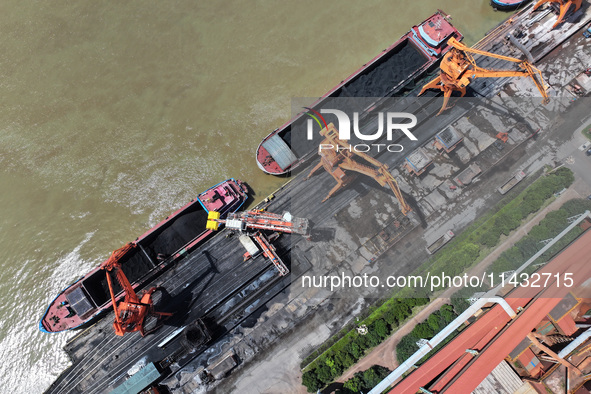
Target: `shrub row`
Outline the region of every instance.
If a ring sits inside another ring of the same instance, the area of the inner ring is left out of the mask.
[[[497,245],[501,234],[507,235],[520,226],[522,220],[542,207],[545,201],[555,193],[570,185],[575,180],[570,169],[562,168],[535,182],[519,196],[521,204],[508,204],[481,226],[477,241],[482,246],[493,247]],[[549,213],[530,233],[501,255],[491,266],[491,270],[496,273],[512,270],[518,267],[544,246],[541,241],[555,236],[567,226],[567,218],[591,208],[591,201],[585,200],[571,200],[564,204],[561,209]],[[412,332],[402,338],[397,347],[397,360],[402,363],[418,350],[417,340],[422,339],[430,339],[446,325],[446,319],[442,319],[441,310],[431,315],[426,321],[417,325]],[[479,254],[479,247],[469,241],[475,238],[469,237],[440,260],[446,268],[446,273],[453,274],[459,274],[475,262]],[[453,306],[447,305],[451,312],[459,314],[465,310],[469,304],[467,300],[478,289],[469,288],[458,291],[452,298]],[[437,321],[443,324],[439,329],[435,329]],[[564,242],[570,242],[570,236]],[[452,265],[455,270],[449,270]]]
[[[498,275],[504,272],[515,270],[545,246],[542,241],[555,237],[568,226],[568,218],[581,214],[587,210],[591,211],[591,200],[581,199],[575,199],[565,202],[558,210],[550,212],[524,237],[511,248],[501,254],[490,267],[490,271]],[[557,253],[574,240],[583,230],[579,227],[575,227],[552,247],[531,264],[526,271],[530,273],[539,268],[537,264],[548,261]],[[483,289],[475,289],[467,287],[458,291],[452,296],[451,301],[455,311],[461,314],[469,305],[468,300],[475,292],[488,290],[488,287]]]
[[[433,261],[431,273],[437,275],[443,271],[449,275],[459,275],[478,260],[483,249],[495,247],[499,243],[501,235],[509,235],[511,231],[515,230],[528,215],[538,211],[553,194],[572,184],[574,177],[571,170],[567,168],[561,168],[537,180],[511,202],[507,204],[464,238],[445,248]]]
[[[536,212],[543,206],[545,201],[555,193],[571,185],[574,180],[572,172],[567,168],[563,167],[551,174],[542,178],[533,184],[524,192],[523,199],[519,205],[508,207],[499,212],[493,222],[480,236],[479,243],[484,246],[491,247],[496,246],[501,235],[507,235],[519,226],[522,220],[532,213]]]

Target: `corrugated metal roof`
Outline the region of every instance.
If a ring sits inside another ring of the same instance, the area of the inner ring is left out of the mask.
[[[263,148],[265,148],[282,170],[286,169],[297,160],[297,158],[285,141],[282,140],[278,135],[274,135],[262,144]]]
[[[552,310],[549,315],[555,322],[561,319],[572,309],[580,302],[569,292],[560,303],[554,308]]]
[[[452,126],[449,127],[436,134],[436,138],[444,145],[444,147],[448,149],[458,143],[462,138],[461,134]]]
[[[523,382],[514,370],[508,365],[506,361],[502,361],[480,384],[473,392],[475,394],[512,394],[520,388],[523,384]]]
[[[160,373],[157,369],[154,363],[149,363],[143,368],[113,390],[112,389],[111,394],[136,394],[152,384],[156,380],[160,377]]]
[[[557,324],[566,336],[570,336],[577,332],[578,331],[578,327],[576,327],[576,323],[575,322],[570,315],[565,315],[564,317],[557,322]]]
[[[406,157],[406,161],[412,166],[415,171],[419,171],[423,169],[429,165],[432,161],[428,154],[421,148],[419,148],[412,152]]]
[[[509,353],[509,357],[513,360],[517,359],[521,353],[522,353],[531,345],[531,341],[526,337]]]

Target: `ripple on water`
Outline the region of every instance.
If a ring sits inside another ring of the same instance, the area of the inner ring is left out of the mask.
[[[55,268],[51,275],[36,287],[16,289],[19,281],[14,281],[11,290],[20,293],[19,297],[15,297],[11,301],[12,314],[2,320],[3,326],[11,327],[0,342],[0,357],[3,361],[0,365],[0,375],[6,383],[4,387],[12,387],[11,392],[18,393],[42,393],[69,364],[68,357],[62,349],[68,339],[76,334],[73,332],[50,334],[41,333],[38,329],[38,320],[46,307],[58,293],[76,278],[82,276],[97,263],[81,260],[80,253],[82,247],[90,241],[95,232],[86,233],[82,240],[73,250],[62,257],[55,264]],[[22,279],[36,274],[33,270],[36,265],[34,261],[26,261],[17,272],[17,277]],[[51,289],[51,294],[39,294],[39,289]]]

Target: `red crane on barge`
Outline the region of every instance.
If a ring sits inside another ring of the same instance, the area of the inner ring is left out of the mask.
[[[142,337],[154,331],[158,328],[161,319],[171,316],[173,313],[159,312],[154,311],[152,295],[157,289],[157,287],[153,287],[142,293],[141,298],[137,295],[122,269],[120,261],[126,253],[135,247],[135,243],[129,243],[111,253],[110,258],[101,265],[101,269],[106,270],[106,276],[115,314],[115,320],[113,324],[116,335],[121,336],[128,332],[132,332],[139,331]],[[124,300],[117,304],[111,273],[114,273],[125,295]],[[146,320],[149,316],[156,317],[156,325],[147,330],[144,327]]]

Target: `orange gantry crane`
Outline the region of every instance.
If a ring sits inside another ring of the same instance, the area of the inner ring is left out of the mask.
[[[440,66],[440,75],[425,85],[419,94],[423,94],[427,89],[440,89],[444,94],[444,101],[441,109],[438,113],[438,115],[446,109],[449,99],[454,91],[460,92],[462,97],[465,95],[467,86],[476,78],[507,77],[530,77],[544,98],[544,105],[550,101],[547,92],[547,87],[544,81],[540,70],[527,61],[519,59],[495,54],[467,47],[452,37],[447,42],[453,47],[444,57]],[[471,54],[475,54],[499,59],[517,63],[521,70],[491,70],[482,68],[478,66]]]
[[[338,138],[338,131],[331,122],[327,127],[322,129],[320,133],[325,139],[320,143],[324,146],[332,145],[332,149],[320,149],[319,154],[321,157],[320,161],[311,171],[306,179],[310,178],[314,173],[322,167],[335,179],[337,183],[322,201],[323,202],[330,198],[337,190],[348,185],[352,181],[356,178],[357,174],[362,174],[370,177],[377,181],[383,187],[387,185],[391,188],[400,205],[401,212],[405,215],[412,210],[405,200],[401,192],[396,180],[389,171],[389,167],[365,153],[355,151],[350,144]],[[356,160],[355,157],[359,157],[372,165],[373,167],[363,164]],[[347,174],[346,170],[352,172]]]
[[[148,330],[144,329],[145,320],[149,317],[155,317],[158,322],[163,318],[173,315],[170,313],[156,312],[153,307],[152,294],[158,289],[154,287],[143,293],[140,299],[134,290],[131,284],[122,270],[120,261],[128,251],[136,246],[134,243],[129,243],[114,251],[108,260],[101,265],[101,269],[106,270],[106,276],[115,314],[115,320],[113,324],[116,335],[122,336],[127,332],[139,331],[142,337],[156,330],[158,327],[158,324]],[[124,300],[118,303],[117,302],[110,273],[114,273],[125,295]]]
[[[532,12],[536,11],[541,6],[546,3],[550,3],[550,4],[554,3],[558,5],[560,10],[557,20],[552,27],[552,30],[561,23],[572,5],[575,5],[575,9],[574,12],[578,11],[582,4],[582,0],[540,0],[533,6]]]

